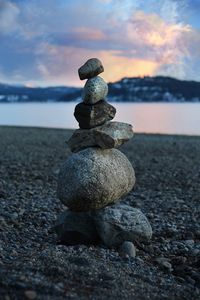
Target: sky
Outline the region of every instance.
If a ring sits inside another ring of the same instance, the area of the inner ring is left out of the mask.
[[[0,82],[12,84],[22,84],[28,86],[80,86],[84,85],[79,79],[77,70],[88,58],[98,57],[102,62],[106,71],[101,75],[107,82],[113,82],[125,77],[162,75],[175,77],[181,79],[200,81],[200,0],[14,0],[0,0]]]

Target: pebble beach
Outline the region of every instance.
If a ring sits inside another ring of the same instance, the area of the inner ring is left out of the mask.
[[[136,183],[132,191],[123,199],[123,203],[139,209],[146,215],[152,226],[153,236],[149,243],[136,243],[136,258],[122,257],[117,248],[107,248],[102,244],[68,246],[61,244],[56,235],[54,228],[57,217],[65,209],[56,194],[58,173],[61,166],[70,154],[70,150],[65,142],[72,134],[73,130],[15,127],[0,127],[0,286],[0,299],[144,299],[198,299],[200,295],[200,200],[199,196],[200,188],[200,137],[190,136],[155,135],[137,134],[126,144],[119,148],[128,157],[136,173]]]

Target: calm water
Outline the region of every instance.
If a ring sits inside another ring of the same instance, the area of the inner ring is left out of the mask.
[[[179,134],[200,135],[200,103],[123,103],[113,103],[117,110],[116,116],[114,120],[133,124],[134,132]],[[73,113],[76,103],[23,103],[21,104],[11,103],[9,104],[0,104],[0,125],[34,126],[43,127],[66,128],[78,128],[77,123],[73,116]]]

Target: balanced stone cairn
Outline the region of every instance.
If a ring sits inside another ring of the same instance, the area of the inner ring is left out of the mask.
[[[87,79],[82,95],[83,101],[76,105],[74,115],[79,124],[80,129],[75,130],[71,137],[68,141],[68,145],[72,153],[61,168],[58,179],[58,186],[57,193],[59,198],[68,209],[63,213],[59,217],[55,228],[59,238],[64,243],[70,245],[84,243],[93,243],[99,240],[109,247],[116,246],[123,247],[123,243],[127,241],[132,242],[137,241],[150,240],[152,233],[151,226],[143,213],[139,210],[127,205],[117,203],[123,197],[132,190],[135,183],[135,175],[134,170],[130,162],[123,153],[115,149],[132,138],[133,136],[132,126],[128,124],[119,122],[111,122],[116,113],[116,109],[105,100],[108,92],[108,84],[98,75],[104,71],[103,65],[100,60],[96,58],[91,58],[77,71],[81,80]]]

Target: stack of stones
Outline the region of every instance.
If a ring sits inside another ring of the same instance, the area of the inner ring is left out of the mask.
[[[80,129],[75,130],[68,142],[68,145],[72,153],[61,168],[58,180],[58,197],[68,209],[58,218],[56,229],[60,240],[66,244],[87,243],[93,243],[99,240],[108,246],[118,246],[127,241],[132,242],[136,240],[149,240],[152,234],[151,227],[148,221],[141,211],[124,204],[117,204],[121,198],[131,191],[135,183],[135,174],[132,165],[123,153],[115,149],[133,137],[132,126],[128,124],[119,122],[111,122],[116,113],[116,109],[105,100],[108,92],[108,84],[98,75],[104,71],[102,64],[97,58],[91,58],[79,70],[79,76],[81,80],[87,79],[83,92],[83,101],[76,106],[74,115],[79,124]]]

